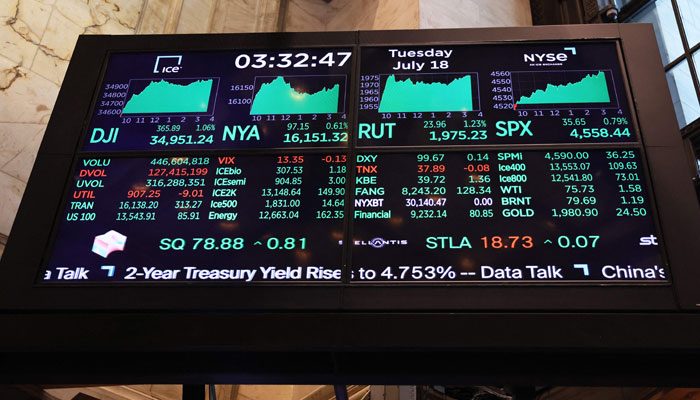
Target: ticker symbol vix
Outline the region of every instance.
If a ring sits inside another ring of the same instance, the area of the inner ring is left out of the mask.
[[[113,230],[111,230],[104,234],[96,236],[93,243],[92,252],[93,252],[105,258],[107,258],[110,253],[116,251],[123,251],[127,237]]]

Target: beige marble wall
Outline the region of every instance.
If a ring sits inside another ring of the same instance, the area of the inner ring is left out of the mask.
[[[176,33],[206,33],[211,31],[212,21],[215,14],[217,4],[217,0],[184,0],[183,3],[176,29]]]
[[[419,0],[334,0],[329,3],[319,0],[289,0],[283,27],[283,31],[330,31],[353,30],[406,29],[419,29]]]
[[[146,0],[143,9],[143,14],[140,23],[134,33],[147,34],[154,34],[175,33],[176,27],[182,13],[183,0]]]
[[[282,0],[219,0],[215,1],[213,14],[209,32],[216,33],[259,32],[273,32],[278,30],[278,19]]]
[[[8,235],[47,123],[71,56],[78,35],[85,33],[126,34],[135,32],[145,0],[0,0],[0,235]]]
[[[531,26],[532,22],[529,0],[420,0],[420,29],[449,28],[488,27],[511,26]]]
[[[142,19],[136,31],[140,34],[179,33],[226,33],[249,32],[269,32],[278,30],[278,19],[282,0],[146,0]]]
[[[333,0],[329,3],[319,0],[289,0],[283,26],[284,31],[311,31],[401,29],[425,29],[505,26],[525,26],[532,25],[529,0]]]

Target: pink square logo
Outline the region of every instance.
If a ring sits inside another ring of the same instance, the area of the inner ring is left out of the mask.
[[[92,252],[97,254],[105,258],[107,258],[109,254],[115,251],[123,251],[124,249],[127,237],[114,230],[111,230],[104,234],[96,236],[93,243]]]

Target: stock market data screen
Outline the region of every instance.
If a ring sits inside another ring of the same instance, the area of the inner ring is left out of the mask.
[[[102,82],[83,149],[87,151],[255,148],[310,146],[347,146],[349,131],[349,92],[352,48],[301,49],[163,54],[149,53],[112,53]]]
[[[624,87],[617,48],[615,42],[601,43],[576,42],[567,44],[555,43],[522,45],[518,44],[451,46],[368,47],[362,49],[360,77],[358,143],[363,146],[453,145],[628,142],[637,140]]]
[[[109,59],[80,150],[76,154],[71,175],[39,281],[47,283],[212,282],[239,284],[542,284],[666,284],[669,278],[645,159],[615,40],[465,45],[383,46],[169,53],[113,53]]]
[[[412,281],[427,282],[479,281],[483,282],[644,281],[664,281],[667,277],[660,258],[654,224],[650,214],[648,191],[642,174],[643,168],[639,151],[630,149],[569,150],[543,150],[392,153],[358,153],[354,219],[353,281],[362,282]]]
[[[216,154],[192,157],[89,158],[79,159],[78,169],[50,265],[54,267],[47,274],[46,279],[59,279],[76,270],[93,280],[215,280],[247,282],[296,280],[301,281],[341,281],[342,248],[338,243],[343,236],[346,155],[335,153],[285,154],[245,155]],[[64,265],[75,265],[77,269],[61,269]]]

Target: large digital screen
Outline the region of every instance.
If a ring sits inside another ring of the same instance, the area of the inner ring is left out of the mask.
[[[638,139],[631,122],[631,114],[624,87],[616,42],[589,43],[572,42],[568,43],[402,46],[362,47],[360,67],[358,144],[364,146],[450,145],[566,143],[633,142]]]
[[[39,281],[52,283],[127,282],[221,282],[235,284],[492,284],[639,284],[668,283],[669,279],[644,153],[630,107],[616,41],[574,42],[504,44],[346,47],[174,53],[111,53],[88,127],[73,166],[73,172]],[[352,55],[359,55],[356,77]]]
[[[553,150],[454,152],[384,153],[378,152],[358,154],[353,233],[354,239],[352,280],[359,282],[550,282],[577,281],[588,282],[665,281],[668,277],[661,260],[640,153],[631,149],[558,149]]]
[[[272,281],[340,281],[342,247],[337,244],[342,238],[345,189],[346,155],[337,153],[247,155],[223,154],[189,157],[115,158],[80,158],[50,264],[43,278],[48,281],[75,280],[171,280]]]
[[[116,53],[111,55],[99,92],[83,149],[89,151],[254,148],[258,147],[347,146],[349,130],[349,81],[352,68],[352,48],[314,48],[302,50],[273,50],[213,52],[155,53]]]

